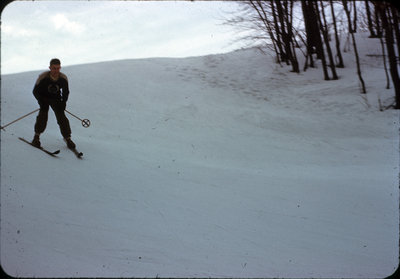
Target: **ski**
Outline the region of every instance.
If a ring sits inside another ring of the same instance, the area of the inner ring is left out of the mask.
[[[72,151],[73,151],[77,158],[82,159],[83,153],[78,151],[76,148],[68,148]]]
[[[40,150],[41,150],[51,156],[56,157],[57,157],[56,155],[60,153],[60,150],[57,150],[53,152],[47,150],[42,147],[37,147],[32,144],[32,143],[21,137],[18,137],[20,140]]]

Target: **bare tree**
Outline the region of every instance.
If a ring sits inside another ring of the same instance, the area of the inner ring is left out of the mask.
[[[265,7],[264,9],[263,1],[259,0],[256,1],[252,0],[248,2],[253,8],[257,13],[259,19],[262,23],[267,31],[268,34],[272,42],[274,50],[277,55],[277,62],[280,63],[280,58],[278,50],[277,42],[275,36],[275,35],[272,29],[271,22],[268,17],[267,14]]]
[[[276,28],[276,32],[281,35],[282,41],[282,45],[283,43],[282,49],[284,49],[282,60],[286,61],[287,64],[292,64],[292,72],[299,72],[299,68],[295,52],[293,52],[293,33],[292,24],[291,20],[293,11],[293,2],[286,0],[276,0],[271,2],[273,8],[275,3],[277,13]]]
[[[312,58],[312,54],[315,53],[317,54],[317,59],[321,59],[322,67],[323,72],[325,80],[330,80],[330,78],[327,70],[327,66],[323,44],[321,37],[321,33],[319,25],[318,15],[319,11],[318,10],[315,2],[311,0],[301,0],[302,6],[303,16],[305,24],[306,33],[307,39],[307,51],[308,55]]]
[[[385,36],[387,53],[388,53],[389,63],[390,72],[394,87],[395,91],[395,100],[394,109],[400,109],[400,79],[398,71],[398,60],[396,56],[394,45],[394,38],[393,33],[395,28],[399,28],[399,25],[395,26],[392,21],[391,23],[390,17],[391,13],[396,12],[394,13],[398,12],[393,10],[396,8],[386,2],[379,2],[375,1],[374,3],[380,17]],[[399,44],[399,42],[396,43]]]
[[[305,43],[307,53],[306,56],[306,62],[304,67],[304,71],[308,66],[307,62],[309,57],[310,63],[310,67],[314,67],[313,55],[311,54],[315,53],[316,47],[316,43],[314,39],[313,40],[314,33],[315,25],[314,25],[316,21],[312,21],[312,18],[314,15],[311,11],[306,1],[301,1],[303,14],[305,29],[306,38]]]
[[[357,47],[355,38],[354,33],[355,32],[350,32],[352,38],[353,46],[355,54],[357,68],[357,72],[361,85],[361,93],[365,94],[366,92],[367,94],[366,89],[364,81],[362,77],[360,63]],[[347,5],[347,0],[342,0],[344,9],[347,17],[349,26],[349,30],[352,30],[351,25],[351,17],[349,9]]]
[[[328,34],[328,30],[325,13],[324,6],[322,2],[323,1],[320,1],[321,11],[323,22],[322,22],[321,18],[318,12],[318,21],[320,28],[325,44],[326,47],[329,60],[329,65],[331,69],[332,75],[332,79],[337,81],[338,77],[336,71],[335,65],[329,41]],[[318,6],[318,2],[315,2],[317,12],[318,10],[319,12]]]
[[[396,40],[397,44],[397,54],[400,55],[400,37],[399,22],[398,17],[399,19],[399,10],[392,6],[390,9],[391,13],[392,22],[392,26]]]
[[[366,14],[367,15],[368,29],[370,33],[370,38],[375,38],[377,37],[377,33],[376,35],[374,25],[373,23],[372,16],[370,9],[369,0],[365,0]]]
[[[308,67],[314,67],[315,58],[321,60],[323,74],[325,80],[331,79],[328,72],[328,65],[331,71],[333,79],[338,79],[337,68],[344,67],[339,32],[347,28],[347,38],[344,44],[344,49],[352,47],[354,51],[357,73],[360,84],[360,92],[366,94],[366,87],[362,75],[360,58],[354,33],[358,30],[369,30],[371,37],[379,37],[382,47],[382,55],[384,59],[384,67],[387,78],[387,89],[390,84],[388,69],[395,88],[395,103],[394,107],[400,109],[400,79],[398,70],[399,64],[400,44],[399,11],[387,3],[371,0],[365,0],[361,2],[344,0],[338,1],[331,0],[327,1],[303,0],[299,1],[281,0],[245,0],[240,2],[243,7],[243,13],[234,19],[229,20],[229,24],[247,28],[247,39],[252,40],[253,44],[261,49],[267,47],[273,50],[276,55],[276,61],[279,63],[283,62],[292,66],[292,72],[300,72],[296,54],[299,49],[304,54],[305,58],[304,72]],[[330,38],[334,34],[336,50],[336,57],[334,57],[330,44]],[[298,8],[303,12],[299,14],[293,12]],[[386,57],[388,61],[388,67],[386,67]]]
[[[336,67],[340,68],[344,68],[344,64],[340,48],[340,41],[339,39],[337,26],[335,13],[334,9],[333,0],[330,0],[330,4],[332,17],[333,24],[335,37],[335,43],[338,60],[339,60],[337,64],[336,63]]]

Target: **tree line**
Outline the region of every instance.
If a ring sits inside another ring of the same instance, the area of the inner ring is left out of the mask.
[[[388,1],[374,1],[370,0],[358,1],[339,0],[341,1],[326,0],[322,1],[308,0],[295,1],[289,0],[246,0],[240,2],[241,10],[226,20],[227,24],[235,25],[246,31],[242,38],[261,48],[267,46],[273,49],[276,59],[276,63],[290,65],[292,72],[299,73],[301,67],[297,56],[299,51],[304,57],[303,71],[316,66],[315,60],[321,61],[324,80],[335,80],[339,79],[336,69],[345,67],[341,51],[348,51],[351,45],[354,52],[361,93],[367,94],[365,83],[363,79],[355,34],[359,30],[368,31],[370,38],[379,38],[382,48],[382,54],[387,81],[386,88],[390,87],[390,78],[393,84],[395,93],[394,101],[390,106],[382,107],[381,110],[391,108],[400,109],[400,79],[398,70],[400,49],[399,9]],[[346,39],[343,50],[340,47],[344,44],[340,40],[340,34],[346,34]]]

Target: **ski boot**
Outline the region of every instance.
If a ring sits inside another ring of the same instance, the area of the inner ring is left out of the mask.
[[[33,139],[31,143],[34,147],[41,148],[40,137],[39,139],[40,135],[39,134],[35,134]]]
[[[72,141],[70,137],[64,139],[66,143],[68,148],[73,149],[77,148],[76,147],[75,143]]]

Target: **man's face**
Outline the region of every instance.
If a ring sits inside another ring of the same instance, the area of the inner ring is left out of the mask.
[[[58,78],[60,73],[61,65],[53,64],[54,65],[50,65],[50,68],[49,66],[51,76],[56,77],[54,78]]]

